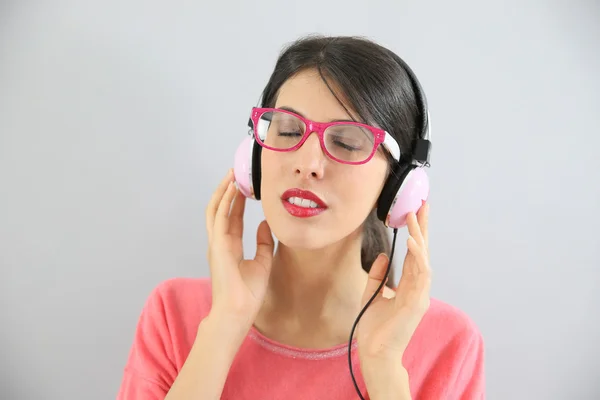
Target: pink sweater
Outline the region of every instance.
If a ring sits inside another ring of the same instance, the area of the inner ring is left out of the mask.
[[[117,399],[122,400],[155,400],[164,398],[185,361],[193,343],[199,323],[209,312],[211,305],[211,287],[209,279],[190,279],[178,278],[162,282],[150,295],[140,317]],[[333,348],[317,350],[296,348],[275,342],[252,328],[242,344],[230,369],[221,399],[230,400],[338,400],[358,399],[350,376],[347,358],[347,345],[342,344]],[[430,308],[413,336],[402,361],[409,375],[412,398],[427,400],[468,400],[485,398],[484,363],[484,346],[480,332],[471,320],[461,311],[438,300],[432,299]],[[352,354],[355,377],[365,397],[366,389],[361,373],[355,347]]]

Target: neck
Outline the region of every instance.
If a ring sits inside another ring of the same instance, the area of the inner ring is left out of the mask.
[[[274,256],[269,286],[264,307],[262,308],[259,318],[259,323],[266,330],[274,326],[287,327],[274,336],[281,336],[283,331],[295,331],[300,335],[318,330],[326,332],[330,341],[335,342],[339,337],[346,338],[352,323],[360,310],[360,303],[367,280],[367,274],[361,267],[361,240],[359,234],[321,249],[311,250],[292,249],[280,243]]]

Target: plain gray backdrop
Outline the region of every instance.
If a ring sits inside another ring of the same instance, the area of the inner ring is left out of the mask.
[[[207,276],[204,210],[215,187],[232,164],[234,150],[247,131],[247,119],[285,43],[309,33],[362,35],[392,48],[412,66],[428,94],[432,120],[431,258],[435,276],[431,295],[464,309],[480,328],[485,339],[488,399],[508,400],[600,399],[600,245],[600,173],[596,150],[600,144],[600,9],[598,1],[342,1],[312,0],[289,2],[266,0],[228,2],[74,1],[17,1],[0,3],[0,399],[95,400],[115,398],[141,309],[150,291],[161,281],[175,276]],[[253,253],[255,230],[263,215],[259,203],[248,204],[245,249]],[[405,231],[399,238],[398,261],[404,254]]]

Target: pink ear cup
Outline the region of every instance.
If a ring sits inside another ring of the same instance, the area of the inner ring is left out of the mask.
[[[423,168],[414,168],[408,175],[402,185],[396,197],[395,203],[393,203],[392,208],[388,216],[387,226],[394,228],[400,228],[406,225],[407,214],[411,212],[416,213],[428,198],[429,192],[429,180],[427,175]]]
[[[245,196],[249,198],[254,198],[254,193],[252,187],[251,177],[252,159],[252,151],[253,141],[251,137],[246,137],[240,144],[235,152],[234,163],[234,176],[238,187]]]

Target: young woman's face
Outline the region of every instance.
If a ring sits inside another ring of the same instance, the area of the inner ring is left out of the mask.
[[[288,152],[279,152],[262,149],[262,161],[261,200],[266,218],[273,233],[281,243],[291,248],[313,249],[325,247],[355,233],[373,209],[383,186],[387,173],[387,161],[382,151],[378,151],[369,162],[359,165],[342,164],[329,158],[321,147],[317,133],[312,133],[298,150]],[[306,118],[318,122],[327,122],[335,120],[358,120],[356,115],[349,115],[330,91],[317,72],[310,70],[295,75],[283,84],[278,95],[275,108],[291,108]],[[303,192],[288,192],[295,189],[312,192],[323,203],[317,208],[309,203],[310,195]]]

